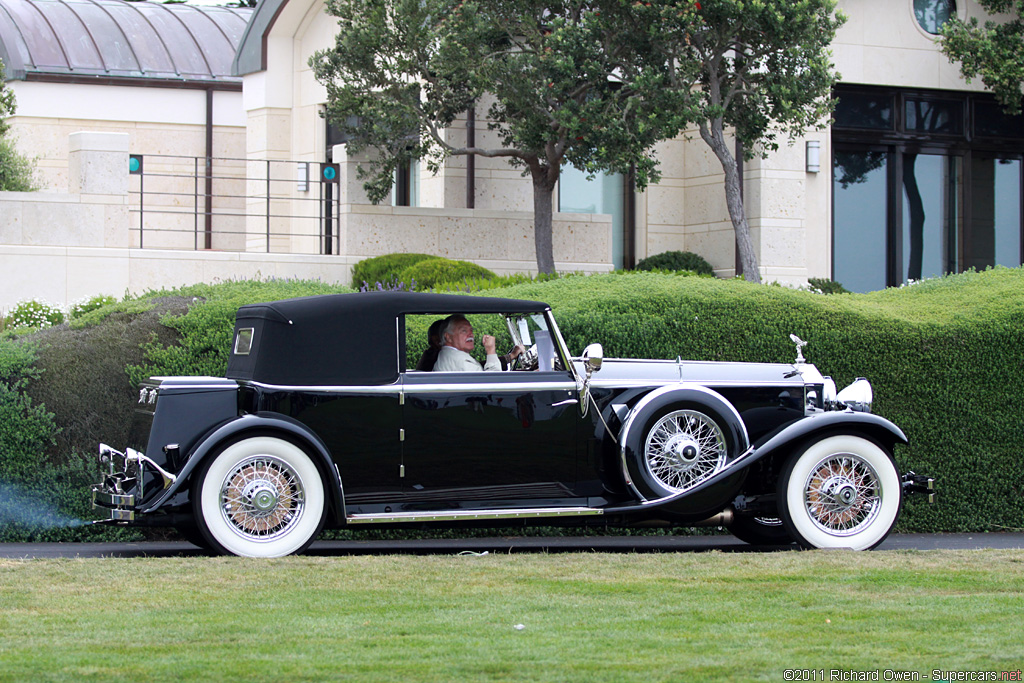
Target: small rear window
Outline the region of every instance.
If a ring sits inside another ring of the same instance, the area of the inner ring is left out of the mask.
[[[254,333],[254,328],[243,328],[238,330],[235,341],[234,352],[235,355],[247,355],[251,352]]]

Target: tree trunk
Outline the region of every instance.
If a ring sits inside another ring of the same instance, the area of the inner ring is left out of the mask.
[[[700,125],[700,133],[705,142],[710,146],[722,165],[725,175],[725,192],[729,214],[734,228],[736,242],[745,281],[761,283],[758,263],[750,233],[749,224],[746,217],[741,194],[738,164],[725,142],[722,123],[720,119],[711,122],[710,127]]]
[[[532,170],[534,209],[535,247],[538,270],[540,273],[553,274],[555,271],[553,253],[553,216],[553,198],[554,182],[544,168]]]

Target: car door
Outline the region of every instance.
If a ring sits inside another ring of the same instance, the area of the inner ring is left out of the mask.
[[[405,501],[415,502],[419,509],[446,509],[452,507],[524,506],[569,504],[575,493],[578,447],[579,399],[575,380],[569,371],[460,372],[406,372],[403,377],[404,402],[403,413],[403,460]]]

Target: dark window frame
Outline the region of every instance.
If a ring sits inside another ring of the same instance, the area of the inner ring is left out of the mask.
[[[832,95],[839,100],[845,94],[891,99],[893,110],[893,127],[888,129],[833,125],[831,131],[834,169],[835,151],[885,151],[888,155],[887,171],[886,256],[885,272],[888,287],[903,283],[902,222],[904,198],[901,181],[905,156],[915,154],[929,154],[960,157],[960,218],[956,240],[956,272],[962,272],[971,260],[970,247],[973,243],[974,215],[971,193],[974,155],[1020,160],[1024,169],[1024,133],[1019,137],[976,135],[976,110],[978,104],[991,108],[996,101],[991,94],[921,89],[838,85]],[[964,127],[960,134],[907,131],[905,116],[907,100],[961,102]],[[1019,192],[1020,244],[1019,262],[1024,264],[1024,172],[1021,172]],[[831,271],[836,272],[835,240],[832,238]],[[833,195],[833,217],[835,209]]]

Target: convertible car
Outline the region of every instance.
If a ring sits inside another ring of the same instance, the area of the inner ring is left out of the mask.
[[[107,512],[101,523],[174,527],[193,542],[220,552],[245,556],[275,557],[304,551],[324,528],[458,525],[722,525],[742,540],[759,544],[797,543],[808,548],[870,549],[883,541],[896,522],[905,491],[931,492],[931,479],[897,470],[892,450],[907,439],[896,425],[871,413],[872,389],[864,378],[841,391],[802,356],[805,343],[794,336],[794,363],[740,363],[603,359],[598,343],[574,357],[563,341],[549,305],[533,301],[419,293],[379,292],[320,296],[244,306],[238,310],[226,377],[152,377],[139,388],[132,435],[122,451],[101,443],[98,456],[105,471],[93,489],[94,504]],[[500,345],[526,349],[502,371],[412,371],[425,346],[429,324],[453,313],[467,316],[477,336],[492,334]]]

